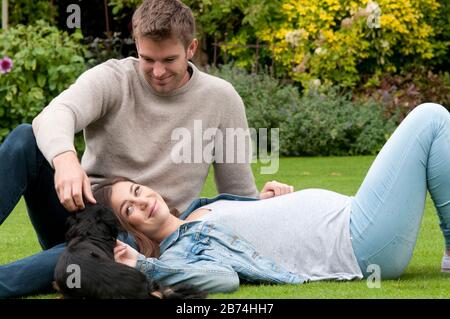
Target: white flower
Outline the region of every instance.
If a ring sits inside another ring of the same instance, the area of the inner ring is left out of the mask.
[[[367,4],[366,9],[365,9],[368,14],[379,12],[381,11],[380,7],[379,7],[378,3],[370,1]]]
[[[314,53],[318,55],[322,55],[326,53],[326,49],[324,49],[320,47],[319,47],[315,49]]]
[[[320,79],[315,79],[312,81],[312,85],[317,88],[321,85],[321,83]]]
[[[301,40],[304,39],[306,39],[308,34],[307,33],[304,29],[298,29],[300,30],[296,30],[288,32],[285,37],[286,42],[287,42],[293,46],[295,47],[299,45]]]

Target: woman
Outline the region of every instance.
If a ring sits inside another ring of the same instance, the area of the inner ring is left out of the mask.
[[[231,292],[238,288],[239,280],[264,283],[301,283],[308,281],[329,279],[348,280],[367,276],[372,266],[377,265],[382,278],[396,278],[401,275],[411,259],[424,209],[427,190],[430,192],[439,216],[446,247],[442,265],[442,271],[449,271],[450,262],[450,116],[448,111],[440,105],[429,103],[418,106],[408,115],[380,152],[355,196],[351,197],[324,190],[312,189],[293,192],[291,187],[277,182],[266,184],[260,200],[223,194],[211,200],[198,199],[178,218],[172,214],[161,196],[148,187],[119,178],[96,192],[97,200],[111,206],[127,230],[134,234],[142,254],[120,241],[115,249],[115,260],[136,268],[167,285],[187,283],[209,292]]]

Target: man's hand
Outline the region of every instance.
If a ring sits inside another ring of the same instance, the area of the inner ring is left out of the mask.
[[[139,253],[134,249],[130,246],[118,240],[116,240],[116,245],[114,249],[114,258],[116,262],[124,264],[134,268],[136,267],[137,260]]]
[[[75,153],[70,151],[54,156],[53,163],[55,170],[55,186],[59,200],[66,209],[71,212],[84,209],[85,207],[83,200],[83,195],[91,203],[95,205],[96,201],[92,193],[90,182],[85,172],[81,166]]]
[[[286,184],[280,183],[276,181],[272,181],[266,183],[260,194],[260,199],[265,199],[290,193],[294,191],[294,187]]]

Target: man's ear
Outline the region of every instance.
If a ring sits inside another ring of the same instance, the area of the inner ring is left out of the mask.
[[[187,52],[187,58],[188,60],[192,59],[195,54],[196,51],[198,47],[198,40],[194,38],[189,46],[188,45]]]

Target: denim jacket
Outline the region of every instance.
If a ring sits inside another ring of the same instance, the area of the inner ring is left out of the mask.
[[[255,283],[280,284],[300,284],[308,280],[304,276],[288,271],[270,259],[259,254],[251,244],[232,231],[229,227],[209,221],[192,221],[182,225],[174,232],[163,240],[160,245],[160,258],[147,258],[143,255],[139,255],[136,268],[145,273],[148,277],[165,285],[188,284],[200,290],[212,293],[231,292],[238,289],[240,280]],[[184,219],[197,208],[221,199],[245,201],[258,200],[258,199],[228,194],[221,194],[211,199],[203,198],[195,200],[179,218]]]

